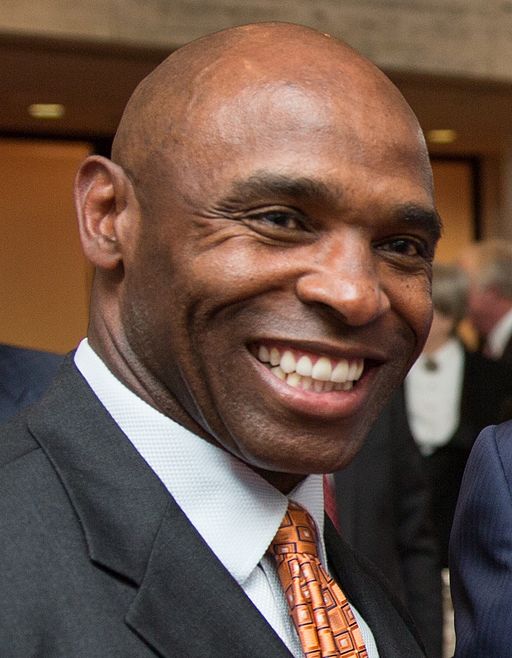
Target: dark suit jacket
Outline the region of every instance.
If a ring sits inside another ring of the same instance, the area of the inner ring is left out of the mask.
[[[343,538],[359,553],[371,560],[389,581],[393,589],[408,607],[426,644],[429,656],[440,657],[442,652],[442,599],[438,549],[431,521],[429,492],[422,467],[421,458],[408,427],[402,396],[398,393],[385,409],[370,432],[362,449],[348,467],[335,474],[337,505]]]
[[[486,428],[480,435],[473,449],[464,475],[454,521],[450,549],[451,583],[455,614],[456,638],[456,658],[509,658],[512,654],[511,628],[512,622],[512,421],[501,425]]]
[[[508,408],[508,401],[512,395],[512,380],[509,370],[503,363],[490,360],[478,353],[466,351],[464,357],[464,367],[460,408],[460,423],[449,441],[424,459],[424,466],[432,487],[434,519],[441,549],[441,562],[443,566],[448,566],[448,545],[455,507],[465,465],[473,444],[479,433],[485,426],[501,422],[507,418]]]
[[[62,356],[45,352],[0,344],[0,423],[5,421],[12,416],[20,409],[32,403],[41,396],[56,373],[63,359]]]
[[[0,651],[1,658],[141,658],[155,656],[182,658],[235,658],[290,657],[288,651],[233,578],[227,573],[151,470],[109,416],[70,360],[65,364],[43,401],[4,426],[0,440]],[[423,655],[405,614],[392,604],[382,584],[372,576],[371,568],[351,552],[327,523],[326,544],[332,572],[374,631],[381,658],[415,658]]]

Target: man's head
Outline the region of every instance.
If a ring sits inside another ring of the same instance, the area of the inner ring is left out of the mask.
[[[306,473],[337,470],[355,454],[372,422],[421,350],[431,321],[430,268],[439,227],[433,204],[431,174],[426,149],[416,119],[396,89],[381,72],[347,46],[328,36],[294,24],[261,24],[231,29],[194,42],[175,53],[141,84],[127,106],[114,143],[113,162],[96,157],[88,160],[77,177],[77,205],[84,248],[96,269],[89,341],[119,377],[152,405],[205,438],[226,448],[284,490]]]
[[[470,287],[468,306],[468,318],[481,336],[486,337],[500,320],[512,307],[512,243],[502,239],[491,239],[471,244],[460,256],[459,263],[469,277]]]
[[[438,349],[451,338],[457,334],[457,330],[467,311],[469,283],[466,273],[457,265],[436,263],[433,267],[432,286],[433,319],[428,338],[425,345],[425,352],[430,353]]]

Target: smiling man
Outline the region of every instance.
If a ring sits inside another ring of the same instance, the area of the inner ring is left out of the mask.
[[[116,134],[111,160],[93,156],[82,165],[76,180],[76,203],[83,249],[95,268],[89,333],[40,406],[11,424],[1,442],[2,535],[0,557],[2,579],[0,644],[3,656],[166,657],[382,656],[411,658],[424,655],[404,612],[393,606],[383,585],[324,521],[321,473],[337,471],[355,455],[372,423],[421,350],[431,322],[430,269],[439,230],[427,153],[417,121],[402,97],[383,74],[345,44],[308,28],[285,24],[260,24],[231,29],[193,42],[172,55],[141,83],[129,102]],[[287,595],[294,610],[290,618],[281,578],[291,544],[280,544],[276,534],[296,509],[302,517],[297,532],[313,545],[322,591],[321,613],[311,603],[314,586]],[[308,616],[315,617],[315,629],[306,640],[301,625]],[[329,603],[331,575],[338,607]]]

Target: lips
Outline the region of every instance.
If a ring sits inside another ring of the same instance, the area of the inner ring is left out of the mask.
[[[350,391],[362,375],[364,367],[364,360],[360,358],[348,359],[343,358],[335,359],[322,355],[260,344],[254,348],[254,353],[257,359],[268,368],[273,375],[293,388],[320,393],[335,391]]]

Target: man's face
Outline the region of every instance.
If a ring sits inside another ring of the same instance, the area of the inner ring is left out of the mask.
[[[130,345],[152,377],[164,385],[212,440],[259,470],[300,474],[337,470],[353,456],[382,406],[421,350],[431,319],[430,266],[438,230],[425,158],[412,122],[371,107],[366,111],[350,111],[350,102],[315,88],[276,83],[217,96],[212,103],[191,105],[184,129],[186,144],[177,137],[159,170],[143,211],[143,225],[133,257],[125,258],[123,322]]]

